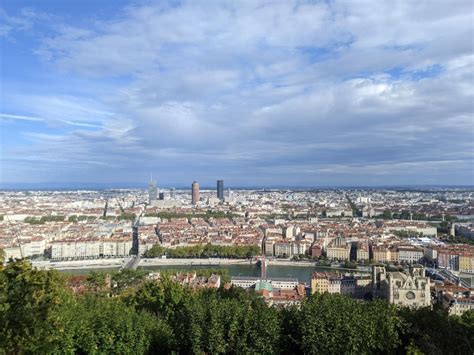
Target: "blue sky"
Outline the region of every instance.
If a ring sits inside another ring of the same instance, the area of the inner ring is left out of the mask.
[[[4,0],[0,5],[0,186],[15,183],[97,183],[102,185],[122,183],[144,184],[152,172],[161,186],[188,185],[193,179],[210,186],[220,177],[233,186],[434,185],[473,185],[474,105],[474,4],[470,1],[227,1],[78,1],[46,0],[38,1]]]

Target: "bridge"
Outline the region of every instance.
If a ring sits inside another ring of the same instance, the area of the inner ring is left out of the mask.
[[[472,287],[467,282],[454,274],[449,270],[445,269],[437,269],[427,268],[427,270],[433,274],[437,275],[443,279],[443,280],[447,279],[451,282],[457,285],[460,285],[464,287],[468,288]]]
[[[134,256],[132,256],[132,257],[126,264],[121,267],[121,269],[127,269],[136,270],[140,263],[141,259],[141,257],[136,255]]]

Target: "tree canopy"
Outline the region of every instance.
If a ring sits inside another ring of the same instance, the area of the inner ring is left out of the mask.
[[[260,254],[260,247],[256,245],[241,245],[223,246],[207,244],[192,246],[188,246],[173,248],[165,248],[158,244],[155,244],[151,249],[145,252],[144,256],[150,258],[159,257],[165,255],[171,258],[207,258],[211,257],[226,258],[251,258]]]
[[[182,287],[165,275],[158,281],[147,280],[144,273],[139,270],[114,274],[109,277],[103,273],[91,273],[85,280],[85,293],[75,293],[66,284],[67,275],[53,270],[36,270],[26,260],[10,261],[0,272],[0,354],[53,353],[103,354],[208,353],[284,354],[297,353],[315,354],[342,353],[366,354],[371,353],[473,353],[474,329],[474,311],[466,312],[462,317],[451,316],[440,310],[421,309],[417,310],[400,309],[383,301],[369,302],[351,299],[340,295],[316,294],[300,305],[283,308],[270,307],[254,293],[238,288],[203,289],[197,290]]]

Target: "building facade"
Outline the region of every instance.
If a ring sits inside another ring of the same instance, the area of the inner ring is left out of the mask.
[[[374,266],[372,270],[372,284],[373,288],[372,292],[373,298],[382,298],[386,299],[391,303],[401,306],[417,308],[422,307],[431,307],[431,302],[430,285],[429,278],[425,276],[425,270],[423,266],[419,265],[412,265],[408,273],[402,272],[386,272],[385,266]]]
[[[200,201],[200,192],[199,183],[195,181],[194,180],[191,187],[192,199],[192,204],[195,205]]]
[[[151,204],[155,201],[157,200],[158,192],[157,186],[155,182],[152,180],[150,180],[148,187],[148,202]]]
[[[217,198],[222,201],[224,201],[224,180],[217,180]]]

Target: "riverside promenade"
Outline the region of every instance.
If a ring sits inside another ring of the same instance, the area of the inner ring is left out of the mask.
[[[75,270],[73,269],[91,269],[114,268],[124,268],[133,258],[107,258],[105,259],[93,259],[79,260],[57,261],[32,261],[32,266],[42,269]],[[138,267],[155,266],[214,266],[237,265],[252,265],[257,261],[245,259],[226,259],[212,258],[200,259],[196,258],[188,259],[172,259],[150,258],[141,258]]]
[[[231,265],[255,265],[258,260],[240,259],[210,258],[140,258],[138,264],[134,267],[139,267],[180,266],[206,266],[213,267]],[[122,258],[87,259],[83,260],[53,261],[32,261],[32,265],[41,269],[56,269],[60,270],[103,269],[125,268],[133,259],[133,257]],[[267,259],[268,266],[314,267],[320,269],[326,269],[335,271],[366,272],[370,270],[368,267],[360,267],[357,269],[349,269],[341,267],[317,265],[315,262],[307,260],[301,261],[296,261],[285,259]]]

